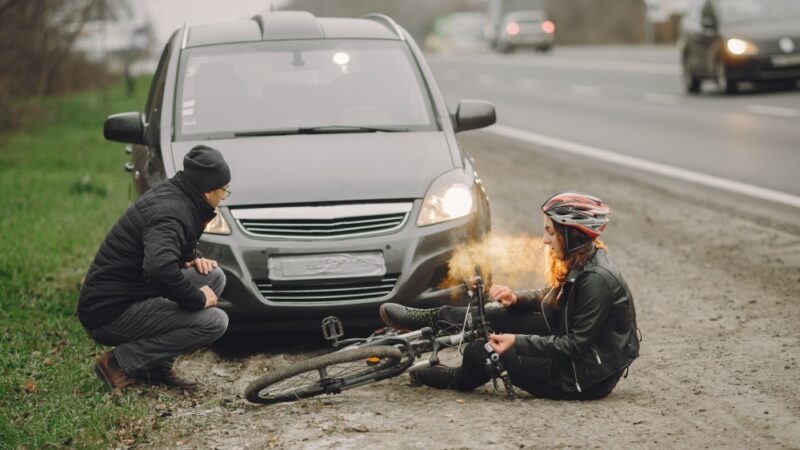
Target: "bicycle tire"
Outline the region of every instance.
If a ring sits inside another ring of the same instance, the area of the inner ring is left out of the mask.
[[[306,360],[268,373],[250,383],[245,390],[245,398],[252,403],[267,404],[294,401],[327,393],[337,393],[356,385],[355,380],[369,381],[371,375],[377,375],[399,364],[404,354],[397,348],[392,346],[373,346],[340,351]],[[371,357],[379,357],[381,361],[374,365],[367,364],[366,360]],[[342,372],[335,371],[337,365],[344,365]],[[321,369],[326,373],[323,377]],[[333,367],[332,373],[327,372]]]

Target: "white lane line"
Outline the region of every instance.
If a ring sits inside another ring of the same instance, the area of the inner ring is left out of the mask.
[[[747,107],[749,112],[757,114],[764,115],[783,117],[794,118],[800,117],[800,109],[769,106],[761,105],[756,105],[752,104]]]
[[[495,77],[491,75],[487,74],[478,74],[475,78],[475,82],[479,84],[488,85],[494,84],[495,82]]]
[[[646,93],[642,96],[646,102],[671,105],[676,105],[680,103],[680,100],[677,96],[673,95],[654,93]]]
[[[518,85],[523,88],[526,89],[537,89],[539,86],[539,81],[535,79],[526,78],[522,78],[517,81]]]
[[[587,96],[599,96],[599,89],[593,86],[579,85],[574,85],[570,87],[570,90],[573,94]]]
[[[587,157],[643,171],[719,189],[800,209],[800,197],[786,193],[723,178],[696,172],[617,153],[607,150],[540,134],[503,125],[494,125],[484,130],[494,134],[522,141],[547,147],[581,156]]]
[[[446,58],[435,56],[429,56],[427,60],[437,62],[479,64],[495,66],[534,67],[540,67],[559,68],[581,70],[632,73],[641,73],[672,76],[680,75],[680,66],[676,63],[646,63],[626,61],[568,58],[561,58],[557,57],[532,60],[517,60],[505,58],[501,59],[494,57],[471,57],[457,56]]]

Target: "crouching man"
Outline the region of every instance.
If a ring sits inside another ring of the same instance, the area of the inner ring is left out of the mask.
[[[97,375],[113,392],[136,383],[158,384],[192,389],[197,383],[177,376],[172,367],[177,356],[214,342],[227,331],[228,319],[226,313],[215,306],[225,284],[225,275],[215,262],[198,255],[196,245],[207,223],[215,217],[215,209],[229,194],[230,170],[220,151],[204,146],[196,146],[184,157],[184,169],[171,178],[155,186],[139,198],[114,225],[97,252],[82,286],[77,311],[79,320],[93,339],[100,344],[116,347],[98,358],[94,369]]]

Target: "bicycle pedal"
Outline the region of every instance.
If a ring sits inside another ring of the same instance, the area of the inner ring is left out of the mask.
[[[344,335],[342,322],[336,316],[330,316],[323,319],[321,327],[323,336],[326,341],[332,341],[334,345],[338,342],[339,338]]]

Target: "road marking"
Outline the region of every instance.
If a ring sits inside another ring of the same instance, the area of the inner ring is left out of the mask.
[[[676,105],[680,103],[679,97],[673,95],[654,93],[645,93],[643,96],[644,100],[648,102],[661,104]]]
[[[570,87],[570,90],[573,94],[587,96],[599,96],[599,89],[593,86],[579,85],[574,85]]]
[[[517,81],[518,85],[523,88],[526,89],[537,89],[539,86],[539,81],[535,79],[526,78],[522,78]]]
[[[777,107],[761,105],[748,105],[747,109],[751,112],[757,114],[765,115],[782,117],[795,118],[800,117],[800,109],[792,108]]]
[[[436,62],[480,64],[494,66],[503,65],[517,67],[542,67],[572,69],[580,70],[655,74],[660,75],[678,76],[681,72],[679,64],[653,63],[644,63],[625,61],[550,57],[540,59],[528,60],[501,59],[489,56],[471,57],[462,56],[445,58],[430,55],[427,60]]]
[[[495,77],[491,75],[487,74],[478,74],[475,78],[476,83],[486,85],[490,85],[495,83]]]
[[[793,195],[736,181],[679,168],[630,156],[624,155],[600,148],[561,139],[503,125],[493,125],[485,130],[490,133],[534,144],[540,145],[573,154],[603,161],[622,166],[719,189],[800,209],[800,197]]]

